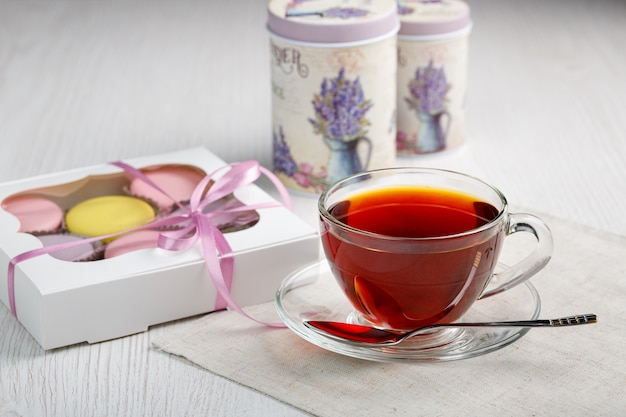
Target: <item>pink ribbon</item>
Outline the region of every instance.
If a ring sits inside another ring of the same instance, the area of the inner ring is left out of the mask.
[[[239,188],[254,183],[263,174],[270,179],[278,191],[285,206],[291,210],[291,201],[287,191],[278,178],[256,161],[251,160],[227,165],[216,170],[202,179],[193,192],[188,206],[180,204],[140,171],[122,162],[113,162],[112,165],[119,167],[131,175],[140,179],[175,201],[184,214],[167,217],[146,225],[121,232],[85,239],[79,242],[66,243],[27,251],[12,258],[9,263],[7,278],[8,284],[9,306],[13,315],[17,317],[15,297],[15,267],[19,263],[35,257],[81,244],[93,242],[118,236],[136,231],[172,226],[178,226],[175,230],[161,232],[156,243],[159,248],[172,251],[184,251],[200,240],[205,266],[218,293],[215,305],[215,311],[229,307],[242,315],[258,323],[272,327],[285,327],[284,323],[274,323],[257,320],[246,313],[231,296],[231,290],[234,266],[233,251],[223,233],[212,223],[211,218],[223,214],[281,206],[276,202],[261,203],[205,213],[202,211],[206,206],[232,193]],[[215,182],[207,189],[211,180]],[[224,171],[223,175],[216,177]]]

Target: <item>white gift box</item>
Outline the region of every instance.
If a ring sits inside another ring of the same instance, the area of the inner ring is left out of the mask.
[[[160,248],[144,249],[109,259],[86,262],[71,262],[60,260],[46,254],[18,263],[14,275],[14,296],[17,318],[45,350],[82,342],[94,343],[144,331],[151,325],[214,311],[218,294],[206,269],[199,241],[185,251],[168,251]],[[256,210],[260,216],[258,223],[246,229],[224,234],[233,251],[234,267],[231,296],[241,307],[271,301],[279,284],[290,271],[319,257],[318,233],[284,206]],[[0,185],[0,201],[14,194],[35,189],[53,190],[58,201],[65,201],[66,206],[90,197],[109,193],[108,187],[117,187],[126,174],[109,163],[7,183]],[[0,300],[9,307],[8,266],[11,259],[27,251],[42,247],[38,238],[31,234],[18,232],[19,220],[10,213],[0,209]],[[123,161],[135,168],[166,164],[193,165],[208,174],[227,164],[204,148],[196,148],[177,152]],[[246,205],[275,201],[255,184],[236,189],[234,196]]]

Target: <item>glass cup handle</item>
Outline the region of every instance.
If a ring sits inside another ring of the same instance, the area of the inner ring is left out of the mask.
[[[544,267],[549,261],[551,257],[553,249],[553,239],[549,228],[542,220],[535,216],[523,213],[511,213],[510,218],[509,227],[507,232],[507,236],[519,232],[525,232],[533,234],[537,240],[537,245],[534,251],[529,255],[518,263],[505,270],[494,274],[492,279],[502,283],[495,288],[482,294],[479,299],[486,298],[498,294],[511,288],[525,281]]]

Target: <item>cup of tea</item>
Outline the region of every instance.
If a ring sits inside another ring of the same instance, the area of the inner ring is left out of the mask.
[[[551,257],[553,244],[550,230],[541,219],[526,213],[510,213],[506,198],[498,189],[478,179],[461,173],[435,169],[411,168],[390,168],[356,174],[334,183],[321,194],[318,204],[322,245],[331,269],[338,283],[357,312],[373,326],[391,329],[406,330],[437,323],[458,321],[476,300],[497,294],[523,282],[543,268]],[[536,245],[531,254],[513,266],[494,272],[504,243],[510,235],[524,232],[536,237]]]

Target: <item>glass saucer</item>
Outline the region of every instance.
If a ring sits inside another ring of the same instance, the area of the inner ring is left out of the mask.
[[[293,272],[284,279],[276,294],[276,305],[279,316],[290,329],[305,340],[330,351],[357,358],[383,362],[448,361],[476,357],[502,348],[518,340],[528,332],[529,328],[475,328],[439,330],[422,336],[417,336],[395,346],[381,347],[357,346],[348,341],[335,340],[324,336],[304,326],[303,322],[307,320],[326,320],[362,323],[360,316],[356,313],[336,282],[326,260],[320,260]],[[538,318],[541,306],[538,292],[530,282],[526,281],[523,285],[519,285],[500,294],[477,301],[463,317],[464,321],[471,322],[515,320],[532,320]]]

